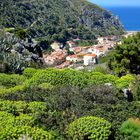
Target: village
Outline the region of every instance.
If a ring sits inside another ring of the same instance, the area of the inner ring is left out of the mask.
[[[106,37],[98,37],[97,40],[97,44],[92,46],[77,46],[75,42],[76,41],[67,41],[66,44],[67,45],[69,50],[67,50],[65,46],[62,44],[58,42],[55,42],[51,44],[51,46],[54,51],[49,54],[44,54],[43,57],[45,62],[47,66],[51,67],[55,67],[60,69],[68,67],[67,68],[83,69],[86,67],[90,67],[99,63],[98,62],[99,57],[104,56],[110,51],[112,51],[117,43],[120,44],[121,44],[121,37],[119,36],[108,36]],[[125,37],[131,36],[134,34],[132,33],[127,33],[122,36]],[[68,53],[68,51],[71,52],[71,54]]]

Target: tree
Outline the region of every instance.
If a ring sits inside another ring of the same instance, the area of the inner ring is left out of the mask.
[[[128,73],[140,74],[140,33],[137,33],[137,34],[131,37],[125,38],[122,40],[122,44],[121,45],[117,45],[113,54],[112,55],[111,61],[110,63],[110,67],[112,67],[115,73],[119,75],[120,76],[124,75]]]

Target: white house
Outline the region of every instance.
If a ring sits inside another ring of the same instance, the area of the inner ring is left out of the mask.
[[[56,50],[61,48],[62,44],[58,42],[55,41],[55,42],[51,44],[52,49]]]
[[[78,61],[78,59],[77,55],[70,55],[66,57],[66,59],[67,61],[76,62]]]
[[[103,44],[104,42],[104,37],[100,37],[98,38],[97,39],[97,40],[99,44]]]
[[[91,48],[87,50],[89,51],[87,52],[94,54],[98,55],[96,56],[99,57],[101,55],[105,54],[105,50],[102,48]]]
[[[96,64],[97,55],[95,54],[87,54],[83,57],[84,65],[87,66],[90,64]]]
[[[76,46],[75,42],[69,41],[67,41],[67,45],[68,44],[70,48],[76,47]]]

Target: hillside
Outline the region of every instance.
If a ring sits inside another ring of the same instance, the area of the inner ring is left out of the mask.
[[[28,32],[32,37],[44,39],[48,41],[58,40],[58,41],[62,42],[66,40],[66,39],[75,38],[80,37],[78,38],[85,39],[92,39],[99,35],[121,34],[125,31],[124,30],[118,18],[114,17],[111,13],[102,8],[98,6],[88,2],[85,0],[49,0],[29,0],[31,1],[23,0],[4,0],[6,1],[1,1],[0,6],[0,28],[23,27],[21,28],[27,29]]]
[[[23,75],[9,74],[0,73],[0,140],[64,140],[78,140],[129,140],[127,139],[135,140],[139,140],[140,134],[140,122],[139,118],[140,110],[140,99],[139,92],[140,86],[140,81],[137,81],[135,76],[129,74],[120,78],[116,76],[108,74],[104,74],[97,71],[81,71],[70,69],[65,69],[61,70],[49,68],[47,69],[38,69],[28,68],[24,70]],[[120,89],[128,88],[131,83],[131,86],[134,96],[129,96],[133,94],[129,92],[123,94]],[[107,85],[108,81],[113,86]],[[132,121],[128,120],[130,117]]]

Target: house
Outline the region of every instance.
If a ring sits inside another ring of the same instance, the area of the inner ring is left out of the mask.
[[[64,45],[60,43],[55,41],[55,42],[50,45],[52,48],[52,49],[56,50],[61,48],[61,47]]]
[[[59,65],[55,67],[61,69],[69,66],[71,66],[69,65],[73,62],[67,61],[64,62],[60,65]]]
[[[44,56],[44,60],[47,65],[52,65],[50,66],[54,65],[57,66],[55,65],[60,65],[61,64],[66,60],[67,54],[65,50],[58,49],[57,51],[52,52],[49,56],[45,56],[44,54],[43,58]]]
[[[67,41],[67,45],[68,44],[70,48],[76,47],[76,46],[75,42],[71,41]]]
[[[104,55],[105,53],[105,51],[103,47],[100,48],[96,47],[97,48],[92,48],[88,49],[88,52],[94,54],[98,55],[96,56],[99,57],[100,55]]]
[[[73,48],[68,49],[76,54],[80,53],[82,50],[82,48],[80,47],[76,47],[74,48]]]
[[[77,55],[69,55],[71,56],[67,56],[66,59],[67,61],[76,62],[78,61],[78,59]]]
[[[98,44],[104,44],[107,40],[107,38],[103,37],[99,37],[97,38]]]
[[[97,55],[95,54],[86,54],[83,59],[85,67],[86,66],[88,66],[90,64],[96,64],[97,62]]]

